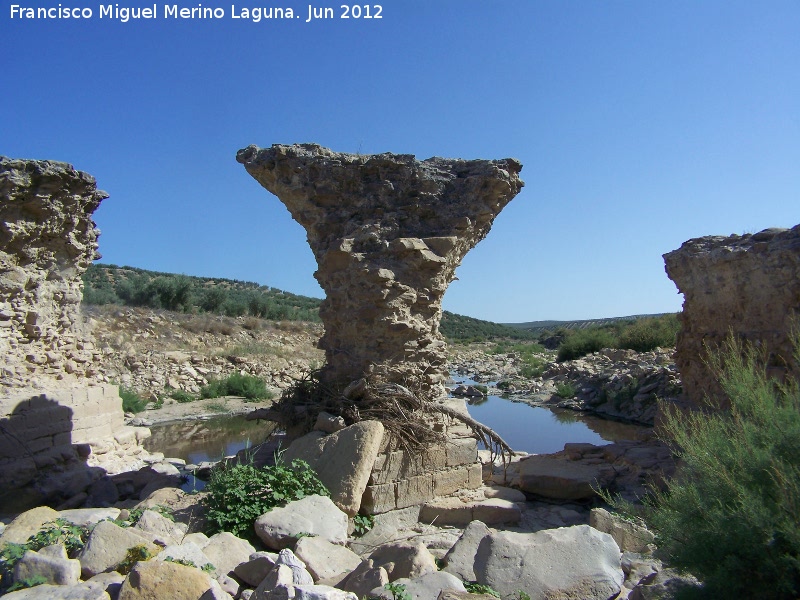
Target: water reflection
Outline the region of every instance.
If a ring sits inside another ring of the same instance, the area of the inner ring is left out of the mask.
[[[536,407],[490,395],[482,404],[469,404],[468,409],[471,416],[494,430],[514,449],[531,453],[552,453],[562,450],[565,443],[589,443],[601,445],[620,440],[635,440],[647,435],[650,429],[642,426],[611,421],[564,409]]]
[[[200,421],[183,421],[151,426],[152,436],[143,442],[146,450],[153,452],[159,451],[168,457],[184,458],[188,463],[197,464],[204,461],[215,461],[234,454],[243,449],[257,445],[264,441],[275,428],[275,424],[267,421],[247,421],[243,415],[238,416],[222,416]]]

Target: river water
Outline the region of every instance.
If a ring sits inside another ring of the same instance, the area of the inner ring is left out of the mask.
[[[645,427],[608,420],[564,409],[537,407],[491,395],[467,405],[471,416],[496,431],[515,450],[531,453],[552,453],[563,449],[565,443],[585,442],[600,445],[616,441],[637,439],[650,429]],[[152,452],[159,451],[168,457],[183,458],[189,463],[220,460],[223,456],[231,456],[240,450],[262,443],[271,432],[274,425],[267,422],[246,421],[244,416],[221,416],[201,421],[184,421],[151,426],[152,437],[145,441],[145,448]]]

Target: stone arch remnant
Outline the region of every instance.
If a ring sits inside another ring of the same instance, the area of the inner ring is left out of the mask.
[[[326,329],[319,346],[326,351],[326,364],[321,373],[322,382],[339,388],[368,375],[380,375],[390,382],[408,385],[428,400],[443,394],[446,377],[446,344],[439,330],[442,298],[465,254],[487,235],[495,218],[524,185],[518,176],[522,166],[516,159],[472,160],[433,158],[421,161],[408,154],[363,155],[338,153],[314,144],[276,145],[262,149],[253,145],[239,151],[236,158],[263,187],[277,196],[307,232],[307,238],[319,266],[315,276],[327,295],[319,310]]]

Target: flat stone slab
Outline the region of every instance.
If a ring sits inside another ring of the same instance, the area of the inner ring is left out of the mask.
[[[579,500],[591,498],[596,495],[594,489],[602,486],[607,480],[607,472],[598,465],[589,465],[581,462],[558,458],[548,455],[535,455],[526,458],[520,462],[519,479],[519,486],[523,491],[528,492],[547,498],[563,500]]]
[[[464,503],[459,498],[450,497],[435,499],[423,505],[420,512],[420,522],[433,523],[438,526],[449,525],[466,525],[472,521],[477,520],[490,525],[516,523],[520,521],[522,516],[522,511],[516,503],[499,498],[494,498]]]
[[[283,456],[284,461],[288,463],[297,458],[307,462],[330,492],[332,501],[351,518],[358,513],[371,471],[383,439],[384,429],[382,423],[375,421],[362,421],[328,435],[318,431],[314,431],[292,442]]]

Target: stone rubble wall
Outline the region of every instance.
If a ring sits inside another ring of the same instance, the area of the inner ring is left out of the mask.
[[[82,296],[81,275],[96,257],[98,232],[91,217],[107,194],[96,189],[95,178],[64,163],[45,161],[0,158],[0,354],[7,358],[0,370],[0,386],[26,386],[39,377],[90,376],[94,374],[93,360],[99,355],[81,321],[79,307]]]
[[[315,276],[327,294],[319,311],[326,328],[319,346],[326,351],[326,365],[320,375],[325,383],[338,388],[374,373],[389,381],[415,387],[415,391],[429,399],[443,395],[447,372],[446,344],[439,330],[442,298],[465,254],[486,236],[496,216],[524,185],[518,176],[522,165],[515,160],[456,160],[435,158],[419,161],[412,155],[361,155],[338,153],[314,144],[276,145],[263,149],[252,145],[238,152],[237,159],[264,188],[276,195],[305,230],[319,267]]]
[[[470,430],[462,426],[451,426],[447,431],[447,442],[426,448],[422,453],[411,455],[405,450],[385,447],[376,459],[361,504],[361,510],[369,514],[378,514],[394,510],[423,504],[437,497],[449,496],[463,490],[476,489],[482,487],[482,464],[478,461],[477,442]]]
[[[88,385],[67,386],[50,389],[19,389],[0,399],[0,477],[6,490],[18,488],[31,483],[42,470],[54,468],[59,471],[97,466],[112,474],[127,468],[139,468],[139,461],[134,456],[140,453],[139,442],[150,435],[149,429],[125,427],[117,385]]]
[[[800,224],[790,229],[768,229],[752,235],[710,236],[688,240],[679,249],[664,255],[667,273],[684,296],[681,331],[677,339],[676,362],[688,399],[693,403],[701,403],[706,396],[722,400],[721,391],[705,361],[708,350],[718,348],[730,334],[759,346],[766,352],[770,374],[780,379],[787,377],[800,377],[800,366],[793,355],[792,331],[800,331]]]
[[[6,499],[22,486],[33,486],[44,500],[56,501],[80,492],[99,474],[129,467],[138,468],[139,441],[150,432],[126,427],[117,386],[95,382],[101,357],[81,316],[82,274],[96,257],[98,232],[91,216],[108,194],[97,189],[94,177],[61,162],[0,158],[0,354],[4,359],[0,369],[0,479]]]

